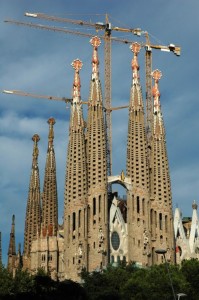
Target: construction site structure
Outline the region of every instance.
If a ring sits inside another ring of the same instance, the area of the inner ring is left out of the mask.
[[[35,18],[43,19],[49,21],[54,21],[64,23],[68,23],[83,26],[89,27],[93,29],[98,33],[99,30],[104,31],[104,35],[97,35],[104,40],[104,66],[105,70],[104,91],[104,101],[106,109],[105,112],[105,121],[107,140],[107,173],[109,177],[112,173],[112,137],[111,104],[112,100],[111,91],[111,45],[112,41],[126,44],[130,44],[133,42],[126,39],[116,38],[118,37],[112,37],[112,31],[116,32],[131,33],[137,36],[140,36],[144,34],[146,38],[146,42],[140,45],[145,49],[145,61],[146,69],[145,67],[146,77],[146,98],[147,130],[147,134],[150,145],[151,137],[152,120],[153,108],[153,104],[151,92],[152,86],[151,78],[152,66],[152,49],[158,49],[162,51],[172,52],[179,57],[181,51],[180,47],[173,44],[167,46],[161,45],[154,45],[150,43],[149,35],[147,31],[143,31],[139,28],[126,28],[114,26],[109,22],[109,18],[106,13],[106,17],[105,22],[101,22],[93,23],[85,21],[58,17],[49,15],[42,13],[26,12],[24,16]],[[94,35],[79,31],[71,30],[64,28],[38,24],[15,21],[16,20],[6,20],[6,22],[18,25],[29,26],[29,27],[47,30],[69,34],[73,34],[82,36],[87,37],[91,37]],[[111,187],[109,184],[109,192],[111,192]]]
[[[117,175],[107,176],[107,144],[102,92],[100,78],[98,49],[101,43],[99,37],[95,36],[90,41],[92,48],[92,64],[87,119],[84,119],[82,110],[80,72],[83,64],[78,58],[71,63],[74,70],[73,93],[69,128],[64,201],[64,220],[63,224],[58,225],[57,221],[58,203],[56,183],[56,171],[55,154],[53,145],[55,120],[51,117],[48,121],[49,125],[48,145],[44,180],[43,193],[40,192],[40,185],[38,161],[38,143],[40,139],[38,134],[33,135],[33,154],[26,215],[24,237],[23,268],[35,274],[39,268],[43,268],[55,280],[71,279],[77,281],[81,281],[81,273],[84,268],[89,272],[96,271],[101,271],[106,268],[109,263],[116,265],[122,261],[129,263],[133,261],[139,266],[144,267],[163,262],[159,256],[155,253],[155,249],[163,248],[167,250],[167,260],[175,262],[174,232],[173,227],[172,206],[170,180],[165,133],[160,103],[159,80],[161,76],[161,72],[157,70],[152,73],[155,82],[152,92],[154,103],[152,141],[150,153],[148,149],[147,132],[145,124],[144,106],[140,81],[138,56],[142,46],[136,42],[131,44],[133,58],[131,63],[132,71],[132,80],[130,93],[127,141],[126,170]],[[117,194],[111,194],[111,200],[109,204],[108,184],[118,183],[126,189],[126,200],[122,201]]]
[[[64,201],[64,219],[63,224],[58,225],[58,205],[55,155],[53,143],[55,119],[49,118],[49,131],[46,164],[44,179],[43,193],[40,192],[40,185],[38,161],[38,151],[39,134],[34,134],[33,139],[33,155],[25,222],[23,260],[23,268],[34,274],[42,267],[55,280],[71,279],[77,281],[81,281],[81,273],[85,268],[88,272],[101,271],[106,268],[109,263],[116,265],[120,262],[134,262],[141,267],[145,267],[162,262],[163,257],[157,255],[155,249],[165,249],[167,261],[174,262],[175,258],[174,235],[170,176],[167,152],[165,131],[160,102],[159,81],[162,75],[159,70],[152,71],[151,49],[162,49],[179,54],[180,48],[173,45],[167,46],[151,45],[146,31],[146,43],[133,42],[111,37],[111,24],[98,24],[101,28],[93,24],[94,29],[105,29],[105,34],[102,38],[130,44],[130,48],[133,53],[133,58],[131,63],[132,71],[132,78],[130,93],[126,155],[126,170],[121,170],[120,174],[113,175],[110,166],[110,140],[107,134],[107,117],[104,111],[110,113],[113,109],[109,100],[103,104],[103,98],[100,78],[98,49],[101,43],[99,36],[92,37],[90,41],[92,48],[92,66],[89,95],[87,103],[88,111],[84,119],[82,109],[80,71],[83,65],[78,58],[71,63],[74,70],[73,92],[72,99],[55,97],[55,100],[60,100],[71,103],[71,109],[68,140]],[[147,86],[147,117],[145,117],[145,110],[140,80],[138,55],[143,46],[146,50],[146,72],[148,77]],[[69,33],[67,29],[14,21],[8,21],[16,24]],[[125,201],[109,189],[114,182],[125,188],[126,196]],[[5,93],[26,96],[32,96],[33,94],[17,91],[4,90]],[[37,95],[37,97],[52,100],[52,96]],[[90,36],[89,34],[73,32],[85,36]],[[153,73],[154,85],[153,89],[151,75]],[[108,131],[112,139],[112,130]],[[108,67],[110,72],[110,66],[108,61]],[[108,92],[112,92],[110,86]],[[108,128],[111,129],[111,121]]]

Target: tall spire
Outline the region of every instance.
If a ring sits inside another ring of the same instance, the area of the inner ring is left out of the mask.
[[[162,116],[161,111],[160,100],[159,81],[161,79],[162,75],[161,71],[157,70],[155,70],[154,72],[153,70],[152,76],[153,78],[155,83],[152,90],[153,95],[154,99],[154,138],[158,139],[162,139],[164,136],[164,128]]]
[[[54,149],[53,141],[54,139],[54,131],[53,127],[55,123],[55,119],[53,118],[49,118],[48,122],[49,126],[48,145],[46,162],[45,171],[43,191],[42,198],[42,235],[45,236],[50,236],[55,235],[57,234],[58,224],[58,201],[57,190],[56,169],[56,165]]]
[[[81,88],[79,72],[81,69],[83,64],[78,58],[72,62],[72,66],[75,70],[73,86],[73,101],[71,105],[71,110],[69,130],[69,138],[67,156],[67,164],[65,184],[64,207],[64,216],[65,244],[65,264],[67,267],[66,271],[73,280],[78,280],[77,275],[81,273],[82,268],[87,268],[87,222],[86,215],[87,217],[87,173],[85,137],[85,123],[83,119],[83,114],[81,100],[80,88]]]
[[[41,218],[41,211],[40,188],[40,180],[39,176],[38,159],[39,152],[38,147],[38,143],[40,139],[39,135],[35,134],[32,138],[33,142],[34,142],[33,147],[32,162],[32,166],[30,178],[28,197],[26,211],[25,227],[24,236],[24,256],[28,257],[30,254],[32,241],[37,238],[38,234],[39,232],[40,234]]]
[[[15,237],[15,215],[13,215],[12,218],[12,223],[11,227],[10,238],[8,252],[8,266],[7,266],[9,271],[12,272],[14,271],[15,266],[16,254]]]
[[[102,94],[101,85],[99,77],[99,67],[98,48],[101,43],[101,41],[99,37],[95,36],[96,37],[91,38],[90,43],[93,47],[92,62],[92,72],[90,88],[89,102],[88,106],[93,105],[99,104],[97,105],[102,105]]]
[[[149,254],[149,240],[146,244],[143,238],[149,236],[149,222],[148,215],[149,195],[148,191],[149,183],[149,176],[147,154],[147,144],[145,127],[144,110],[139,74],[138,54],[141,48],[140,44],[133,42],[130,48],[134,54],[131,65],[132,67],[132,80],[130,96],[128,128],[127,148],[126,171],[126,176],[129,177],[132,184],[132,190],[127,191],[127,215],[128,231],[132,237],[128,239],[128,245],[129,261],[142,261],[144,265],[148,265]],[[139,252],[137,248],[138,244],[140,248]]]
[[[153,134],[153,143],[152,147],[153,167],[152,178],[153,176],[152,187],[152,196],[156,196],[159,201],[164,203],[170,206],[171,204],[171,187],[169,171],[168,157],[167,155],[166,140],[164,124],[161,109],[160,100],[159,81],[162,76],[162,71],[156,70],[151,74],[154,80],[154,84],[152,92],[154,99],[154,118],[153,125],[154,123]]]
[[[99,67],[98,48],[101,42],[99,38],[96,36],[89,40],[93,48],[92,63],[92,73],[90,85],[90,91],[88,105],[87,136],[87,156],[88,178],[88,232],[89,240],[88,238],[89,248],[88,259],[89,263],[88,268],[89,272],[107,265],[108,259],[108,209],[107,186],[107,162],[106,151],[107,147],[106,142],[106,135],[103,111],[103,106],[101,85],[99,77]]]
[[[141,47],[141,46],[139,43],[135,42],[136,43],[132,43],[130,47],[131,50],[134,54],[134,56],[131,63],[132,71],[132,83],[131,87],[130,104],[130,109],[137,110],[144,110],[141,87],[140,83],[139,70],[138,55],[140,51]]]
[[[148,185],[148,176],[147,153],[146,134],[145,130],[144,109],[142,94],[139,76],[139,72],[138,55],[141,48],[140,44],[136,42],[130,46],[131,51],[135,54],[132,60],[132,81],[130,97],[129,114],[128,132],[127,149],[127,158],[126,175],[131,178],[132,182],[137,186],[141,186],[147,189]]]
[[[151,164],[151,176],[150,180],[151,184],[151,218],[152,248],[154,249],[161,248],[168,249],[167,253],[171,260],[174,261],[174,240],[173,217],[172,207],[171,190],[171,184],[170,179],[168,158],[167,153],[165,131],[161,109],[160,100],[159,81],[162,76],[162,74],[159,70],[155,70],[152,74],[154,81],[154,85],[152,90],[154,101],[153,131],[152,137]],[[153,258],[153,263],[155,263],[158,258],[154,253]]]
[[[15,239],[15,215],[13,215],[12,218],[12,223],[11,227],[10,240],[9,244],[8,255],[10,254],[13,255],[14,253],[14,255],[16,254]]]

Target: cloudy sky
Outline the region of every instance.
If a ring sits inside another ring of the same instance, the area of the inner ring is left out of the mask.
[[[72,61],[77,58],[83,60],[83,67],[81,71],[82,99],[86,101],[89,93],[89,84],[91,72],[91,62],[92,48],[89,43],[89,38],[5,23],[4,20],[15,20],[78,30],[88,33],[97,34],[89,28],[80,28],[76,25],[71,26],[67,23],[46,22],[45,20],[28,18],[24,16],[24,12],[40,12],[60,17],[96,22],[104,22],[106,12],[112,25],[128,28],[139,28],[149,32],[151,43],[157,45],[167,45],[171,43],[182,47],[181,56],[177,57],[172,53],[168,53],[153,49],[153,69],[162,70],[163,76],[160,82],[161,102],[167,136],[167,144],[172,183],[173,207],[180,207],[184,216],[191,216],[192,211],[191,206],[193,200],[199,201],[199,62],[198,58],[199,40],[199,20],[198,16],[199,6],[198,0],[141,0],[137,1],[129,0],[124,1],[118,0],[44,0],[0,0],[0,90],[21,90],[31,93],[64,97],[71,97],[73,77]],[[56,153],[59,200],[59,221],[62,222],[66,153],[68,138],[68,127],[70,108],[64,102],[54,101],[17,96],[0,93],[0,229],[2,236],[3,262],[7,263],[8,242],[11,225],[12,215],[15,214],[16,226],[16,243],[23,243],[24,222],[30,175],[32,158],[32,149],[33,143],[31,139],[34,133],[38,133],[41,139],[39,143],[39,164],[42,189],[47,145],[48,128],[47,119],[52,116],[56,119],[54,144]],[[112,106],[128,105],[132,73],[131,68],[132,54],[128,45],[114,42],[112,46]],[[113,112],[112,120],[113,124],[113,174],[119,174],[125,166],[127,130],[127,109]],[[144,49],[139,56],[141,80],[143,87],[143,97],[145,94],[144,65]],[[104,71],[103,41],[99,50],[100,60],[100,74],[103,85]],[[121,34],[113,32],[112,36],[144,42],[144,37],[137,38],[128,34]]]

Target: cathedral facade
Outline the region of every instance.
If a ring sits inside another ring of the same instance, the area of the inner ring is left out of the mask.
[[[33,156],[28,197],[25,221],[23,256],[22,264],[24,269],[28,269],[33,275],[40,267],[49,273],[53,279],[71,279],[77,281],[81,281],[81,272],[84,268],[89,272],[96,270],[102,271],[110,263],[116,266],[120,261],[135,262],[142,267],[150,266],[162,262],[162,257],[156,253],[156,249],[167,249],[167,261],[175,262],[174,234],[170,177],[167,153],[165,131],[160,102],[159,81],[162,73],[158,70],[153,72],[154,86],[152,90],[153,98],[153,115],[150,135],[146,130],[146,122],[139,73],[138,57],[141,46],[137,43],[133,43],[130,48],[133,53],[132,65],[132,80],[130,92],[126,154],[126,170],[117,175],[108,176],[107,155],[107,136],[101,85],[100,79],[98,49],[101,40],[97,37],[93,37],[90,42],[92,47],[92,65],[87,116],[85,121],[83,114],[81,95],[80,71],[83,63],[78,59],[74,60],[72,64],[74,69],[73,98],[71,108],[67,156],[64,201],[64,224],[58,225],[58,208],[55,153],[53,144],[55,119],[48,119],[49,127],[48,145],[43,189],[40,193],[40,185],[38,161],[39,150],[38,149],[39,135],[35,134],[33,138]],[[126,199],[120,199],[116,193],[110,193],[109,189],[112,183],[118,183],[126,189]],[[14,264],[10,258],[10,267]]]

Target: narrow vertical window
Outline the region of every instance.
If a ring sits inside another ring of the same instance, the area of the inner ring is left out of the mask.
[[[96,198],[93,198],[93,216],[96,215]]]
[[[99,212],[101,212],[101,195],[99,195]]]
[[[137,213],[141,212],[140,211],[140,205],[139,196],[137,196]]]
[[[168,232],[168,216],[166,214],[165,219],[165,232]]]
[[[160,213],[159,216],[159,229],[162,230],[162,213]]]
[[[81,210],[79,210],[78,222],[78,226],[81,227]]]
[[[142,202],[142,207],[143,217],[145,214],[145,199],[143,197]]]
[[[73,214],[73,232],[76,228],[76,215],[74,211]]]

